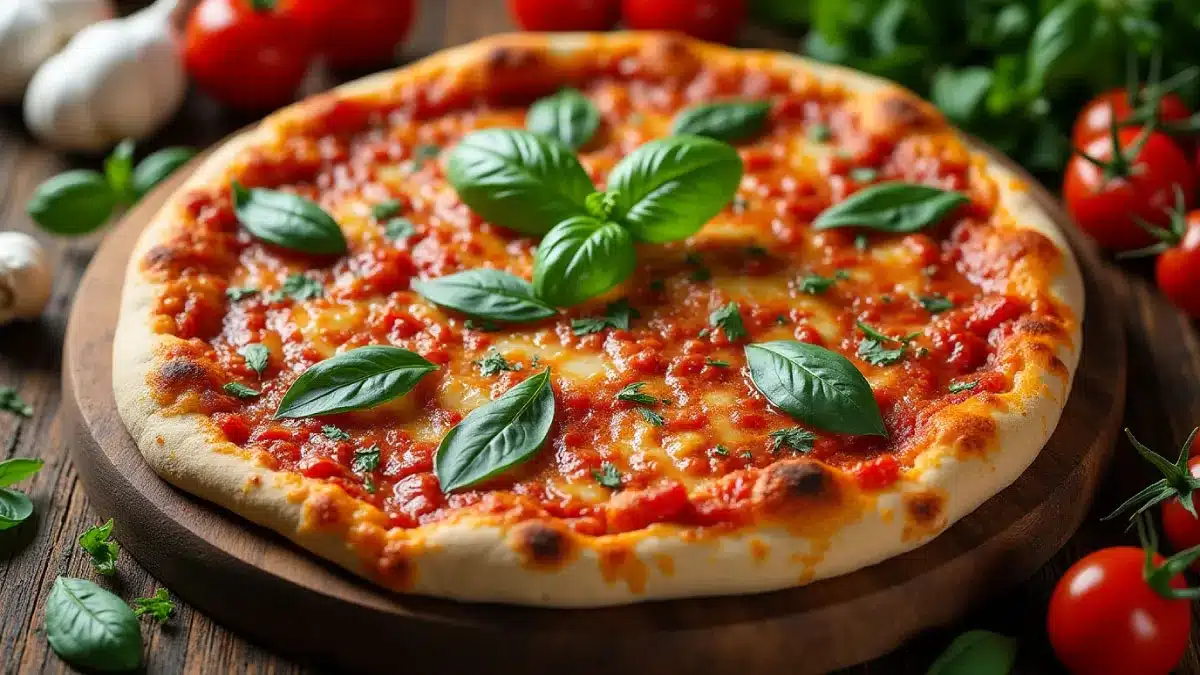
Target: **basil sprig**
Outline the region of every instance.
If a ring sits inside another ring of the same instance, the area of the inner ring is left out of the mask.
[[[577,90],[568,88],[553,95],[538,100],[530,108],[526,116],[526,126],[527,130],[557,139],[572,149],[578,149],[587,143],[594,135],[600,124],[600,113],[587,97]]]
[[[410,391],[423,376],[439,368],[416,353],[392,346],[372,345],[349,350],[313,365],[295,380],[283,397],[275,414],[275,418],[295,418],[337,413],[368,408],[387,402]]]
[[[753,384],[771,403],[810,426],[837,433],[888,436],[883,420],[869,383],[850,361],[840,354],[815,345],[789,340],[783,340],[748,345],[744,350]]]
[[[960,192],[943,190],[932,186],[899,182],[886,182],[862,189],[845,200],[830,207],[821,213],[811,225],[818,230],[846,227],[859,227],[893,233],[912,233],[939,221],[955,208],[967,202],[968,198]]]
[[[472,486],[532,457],[543,445],[553,422],[555,411],[555,399],[549,380],[550,370],[546,369],[515,386],[498,398],[472,411],[442,439],[434,459],[434,469],[442,490],[446,493]]]
[[[1017,641],[1010,637],[983,630],[975,630],[960,634],[929,668],[926,675],[1006,675],[1011,672],[1016,659]]]
[[[337,222],[316,203],[299,195],[261,188],[246,188],[236,181],[232,181],[231,187],[237,220],[256,238],[281,247],[305,253],[319,255],[337,255],[347,252],[347,242]]]
[[[764,101],[752,101],[748,102],[732,101],[696,105],[679,113],[673,121],[671,129],[672,134],[688,134],[707,137],[729,142],[749,139],[761,133],[767,121],[771,103]]]
[[[33,513],[33,505],[31,501],[24,493],[4,487],[14,484],[27,478],[38,472],[43,467],[44,463],[41,459],[21,458],[11,458],[0,463],[0,530],[5,530],[16,526],[28,518]]]
[[[447,178],[457,192],[460,199],[481,217],[494,224],[528,234],[544,234],[556,225],[569,217],[586,213],[583,205],[595,186],[575,157],[571,149],[556,139],[525,131],[506,129],[488,129],[467,134],[453,150],[447,165]]]
[[[535,257],[533,288],[537,296],[556,306],[568,306],[580,303],[617,285],[632,273],[636,259],[633,238],[628,230],[613,222],[606,222],[587,216],[577,216],[561,223],[545,236],[539,246]]]
[[[436,305],[450,308],[478,318],[508,322],[521,322],[534,321],[551,317],[556,314],[555,309],[536,297],[530,284],[522,279],[502,271],[490,269],[474,269],[424,281],[413,281],[412,289]]]
[[[142,659],[142,638],[139,625],[133,611],[120,598],[90,581],[74,578],[58,577],[45,604],[45,629],[48,642],[55,652],[66,661],[76,666],[101,671],[126,671],[140,667]]]

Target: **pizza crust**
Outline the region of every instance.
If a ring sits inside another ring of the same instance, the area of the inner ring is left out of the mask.
[[[249,146],[271,142],[307,104],[303,102],[270,117],[253,130],[233,138],[210,156],[169,201],[140,238],[128,269],[114,345],[114,391],[120,415],[152,469],[175,486],[227,508],[368,579],[400,591],[467,601],[488,601],[562,607],[614,605],[659,598],[746,593],[790,587],[856,570],[922,545],[1009,485],[1030,465],[1054,429],[1067,398],[1081,348],[1084,295],[1079,269],[1064,238],[1015,173],[980,156],[974,158],[1000,189],[1000,205],[1017,224],[1047,236],[1063,254],[1062,270],[1052,284],[1052,294],[1074,315],[1068,340],[1031,340],[1025,345],[1029,366],[1019,372],[1012,392],[1000,396],[1008,410],[999,413],[972,397],[946,417],[939,439],[918,459],[919,478],[906,478],[884,491],[865,494],[846,488],[816,529],[797,529],[795,523],[757,526],[733,532],[696,537],[694,530],[660,523],[640,532],[584,538],[539,521],[512,525],[471,515],[410,530],[387,531],[383,513],[328,484],[259,466],[247,452],[224,440],[205,415],[168,415],[149,395],[147,380],[163,347],[179,339],[150,331],[151,308],[158,289],[137,267],[147,251],[164,239],[187,191],[224,181],[238,156]],[[370,95],[450,69],[471,70],[498,47],[544,49],[563,52],[635,44],[662,36],[617,32],[603,35],[503,35],[440,53],[398,71],[375,75],[334,90],[337,96]],[[858,93],[899,90],[893,85],[860,73],[774,52],[744,52],[687,40],[705,60],[746,59],[844,85]],[[978,425],[993,427],[997,444],[986,452],[977,452]],[[341,515],[333,525],[321,519],[331,509]]]

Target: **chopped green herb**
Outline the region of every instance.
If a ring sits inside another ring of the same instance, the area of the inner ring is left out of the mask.
[[[258,293],[260,289],[253,287],[231,287],[226,290],[226,297],[232,302],[236,302]]]
[[[892,303],[894,299],[891,294],[884,294],[880,296],[880,301],[884,304],[888,304]]]
[[[801,292],[811,295],[817,295],[822,294],[835,285],[838,279],[835,277],[826,277],[815,274],[808,274],[799,280],[798,285]]]
[[[869,237],[864,233],[855,236],[854,245],[857,251],[864,252],[869,248]]]
[[[917,299],[920,305],[926,310],[932,314],[937,314],[954,308],[954,303],[947,298],[937,294],[927,296],[919,296]]]
[[[664,422],[663,418],[656,412],[648,408],[639,406],[637,410],[646,422],[654,426],[663,426]]]
[[[858,321],[857,326],[867,337],[860,342],[857,354],[862,359],[873,365],[880,366],[892,365],[902,360],[908,343],[920,333],[911,334],[902,338],[894,338],[886,335],[866,324]],[[896,348],[887,348],[886,344],[897,344]]]
[[[816,123],[808,127],[807,134],[808,139],[814,143],[826,143],[831,139],[832,133],[829,127],[822,123]]]
[[[391,199],[372,206],[372,213],[375,219],[380,222],[385,221],[398,215],[401,211],[402,205],[399,200]]]
[[[622,479],[621,474],[617,468],[610,462],[605,462],[601,465],[601,469],[593,469],[592,474],[597,483],[606,488],[613,490],[620,490],[622,487]]]
[[[512,372],[521,371],[522,365],[509,363],[498,351],[494,350],[482,359],[473,362],[479,367],[482,376],[491,376],[503,372]]]
[[[102,525],[90,527],[81,534],[78,540],[80,547],[89,554],[91,562],[97,573],[108,576],[116,574],[116,565],[119,554],[120,548],[117,542],[111,540],[111,535],[114,525],[114,520],[110,518],[107,522]]]
[[[798,453],[807,453],[812,451],[816,436],[812,431],[799,427],[793,427],[770,432],[768,435],[771,440],[771,453],[778,453],[785,445]]]
[[[712,327],[721,329],[730,341],[736,341],[748,336],[740,311],[740,305],[736,302],[731,302],[710,314],[709,321]]]
[[[775,322],[777,325],[784,326],[788,325],[790,322],[787,316],[780,314],[775,318]]]
[[[624,387],[617,393],[616,397],[618,400],[647,405],[653,405],[659,403],[659,399],[641,391],[647,382],[634,382]]]
[[[711,280],[712,276],[711,272],[705,265],[701,257],[697,254],[693,253],[689,253],[685,258],[685,262],[694,268],[689,278],[693,281],[700,282]]]
[[[354,452],[351,465],[352,471],[357,474],[363,474],[375,471],[379,466],[381,459],[380,449],[378,445],[374,444],[366,449],[359,449]]]
[[[707,337],[711,334],[711,330],[708,328],[704,328],[699,331],[698,336],[699,338],[703,338]]]
[[[484,332],[492,332],[498,329],[498,325],[493,321],[486,319],[475,320],[473,319],[467,319],[464,324],[464,328],[468,330],[476,330]]]
[[[301,274],[290,274],[284,281],[280,288],[268,295],[268,301],[277,302],[286,297],[301,301],[319,298],[323,295],[323,288],[321,282]]]
[[[390,239],[395,241],[404,240],[414,235],[415,231],[414,225],[408,218],[402,217],[396,217],[389,219],[385,225],[385,236]]]
[[[746,254],[755,257],[767,257],[769,253],[766,248],[756,245],[751,245],[746,248]]]
[[[141,597],[134,599],[132,606],[134,615],[139,617],[148,614],[155,620],[162,624],[168,621],[176,609],[176,605],[165,588],[158,588],[153,596],[147,597]]]
[[[728,448],[721,444],[717,444],[713,449],[713,452],[715,455],[725,457],[730,456],[731,452]]]
[[[730,363],[726,361],[709,357],[706,357],[705,363],[710,366],[724,368],[730,367]]]
[[[260,395],[259,391],[237,382],[231,382],[223,385],[223,390],[229,394],[241,399],[256,397]]]
[[[16,389],[12,387],[5,386],[0,388],[0,409],[22,417],[31,417],[33,410],[31,406],[25,402]]]
[[[752,452],[748,451],[744,451],[740,453],[739,452],[739,456],[743,458],[748,460],[752,460],[753,456]]]
[[[657,292],[661,292],[665,290],[665,281],[661,279],[655,279],[650,282],[649,287],[651,291]]]
[[[350,435],[338,427],[333,425],[324,425],[322,428],[322,434],[329,439],[339,441],[350,440]]]
[[[854,181],[860,183],[865,183],[874,181],[878,176],[878,171],[875,169],[867,167],[859,167],[851,170],[849,174]]]
[[[255,343],[243,346],[238,353],[243,356],[248,367],[255,371],[257,375],[261,378],[262,374],[268,363],[270,353],[267,347],[261,344]]]
[[[436,159],[442,150],[439,146],[430,144],[420,144],[415,147],[412,159],[410,165],[413,171],[421,169],[427,160]]]
[[[954,382],[949,384],[948,389],[952,393],[956,393],[973,389],[978,385],[978,381],[970,381],[968,382]]]
[[[608,305],[605,317],[588,317],[571,321],[572,332],[578,336],[597,333],[610,327],[616,329],[629,330],[633,319],[640,318],[641,314],[635,308],[631,307],[626,299],[622,299]]]

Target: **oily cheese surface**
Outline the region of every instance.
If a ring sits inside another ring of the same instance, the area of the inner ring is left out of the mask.
[[[442,53],[398,71],[379,74],[279,112],[216,151],[147,228],[130,263],[114,355],[114,386],[122,416],[155,471],[178,486],[229,508],[390,589],[461,599],[576,606],[781,588],[857,569],[922,544],[1006,486],[1032,461],[1057,423],[1078,358],[1083,301],[1079,271],[1063,240],[1014,175],[970,151],[932,108],[905,91],[859,74],[775,53],[738,51],[659,34],[501,36]],[[697,102],[724,99],[770,100],[770,121],[761,136],[736,144],[746,170],[734,201],[692,238],[665,245],[640,245],[634,277],[602,297],[534,325],[490,326],[425,302],[410,283],[485,266],[530,278],[535,240],[485,223],[462,204],[443,176],[445,151],[472,129],[522,126],[529,103],[566,85],[577,87],[602,113],[602,127],[578,157],[598,187],[615,164],[638,145],[669,133],[672,117]],[[802,426],[757,395],[745,370],[744,345],[782,339],[815,343],[848,356],[868,379],[884,413],[889,439],[816,434],[810,447],[793,447],[772,433]],[[549,441],[532,460],[474,489],[443,495],[432,472],[432,455],[442,437],[469,412],[546,367],[551,370],[557,413]],[[341,351],[366,344],[393,344],[419,353],[440,366],[410,394],[369,410],[302,420],[271,419],[282,394],[302,370]],[[257,242],[237,225],[227,196],[229,179],[311,196],[337,220],[351,246],[335,260],[296,255]],[[960,190],[972,200],[944,223],[907,236],[812,230],[813,217],[863,186],[889,179]],[[860,322],[909,341],[901,361],[877,366],[863,359]],[[259,377],[239,352],[253,342],[270,350],[269,366]],[[367,476],[352,467],[356,450],[379,449],[380,465]],[[747,335],[734,337],[712,315],[733,305]],[[223,393],[229,381],[255,386],[262,396],[243,401]],[[619,318],[593,332],[583,327],[607,316]],[[619,398],[632,385],[649,399]],[[377,205],[394,202],[395,214],[378,215]]]

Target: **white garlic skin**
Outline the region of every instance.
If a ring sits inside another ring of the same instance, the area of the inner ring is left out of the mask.
[[[0,232],[0,325],[16,319],[34,318],[40,315],[50,299],[53,283],[53,266],[42,247],[32,236],[19,232]]]

